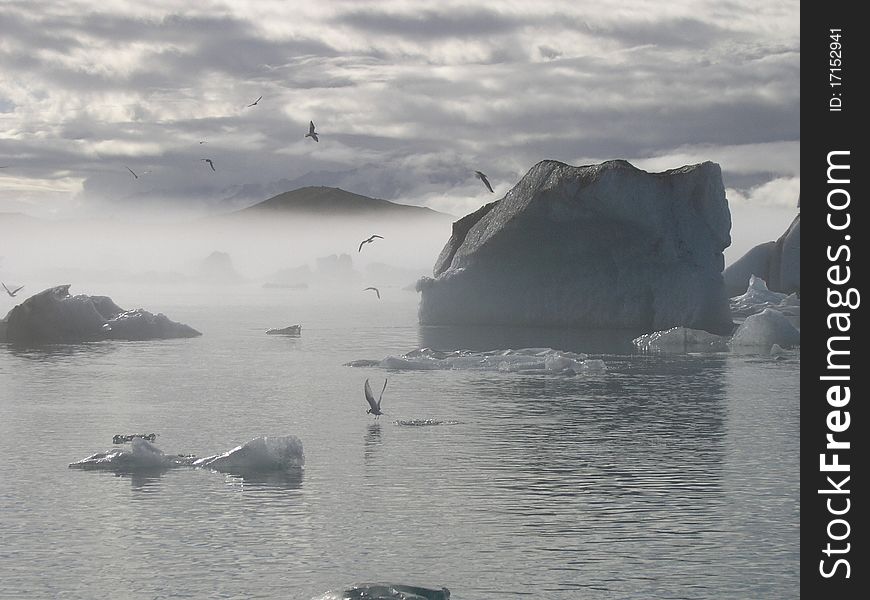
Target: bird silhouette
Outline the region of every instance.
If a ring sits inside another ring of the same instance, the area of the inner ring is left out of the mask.
[[[263,97],[261,94],[255,101],[248,105],[246,106],[248,107],[256,106]]]
[[[139,177],[133,170],[126,166],[124,167],[132,174],[135,179],[138,179]]]
[[[315,142],[319,142],[318,133],[315,132],[315,125],[312,120],[311,122],[310,120],[309,132],[303,137],[311,137],[313,138]]]
[[[492,193],[495,193],[486,175],[480,171],[475,171],[476,176],[482,181],[488,190]]]
[[[364,288],[363,292],[364,291],[372,290],[376,292],[377,298],[379,299],[381,298],[380,295],[378,288],[374,287],[366,287],[368,288]]]
[[[16,295],[24,286],[21,286],[13,290],[11,290],[4,284],[6,283],[2,283],[2,285],[5,290],[10,297],[15,297]]]
[[[374,239],[385,239],[381,236],[375,234],[360,243],[358,250],[360,253],[363,246],[364,245],[373,242]]]
[[[216,171],[215,167],[212,160],[210,159],[205,158],[200,160],[203,161],[207,163],[211,168],[214,171]]]
[[[366,399],[370,406],[370,409],[365,412],[375,415],[376,419],[381,415],[387,413],[383,413],[380,408],[382,399],[383,393],[387,385],[387,379],[385,379],[384,386],[376,403],[368,379],[366,379],[364,386],[364,391]]]

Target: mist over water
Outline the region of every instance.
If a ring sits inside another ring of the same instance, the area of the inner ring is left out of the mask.
[[[107,293],[122,305],[142,305],[198,328],[204,335],[195,339],[0,348],[0,441],[8,460],[0,462],[3,592],[11,597],[179,596],[312,597],[353,582],[383,581],[451,588],[453,599],[482,599],[520,595],[568,600],[579,597],[736,598],[798,595],[799,357],[781,360],[759,355],[639,355],[627,346],[631,332],[574,332],[530,329],[419,327],[416,318],[418,295],[396,284],[383,286],[381,301],[358,287],[316,283],[305,289],[267,289],[254,279],[233,285],[114,283],[81,286],[80,292]],[[162,451],[209,456],[263,435],[296,435],[304,445],[305,468],[289,474],[224,474],[188,468],[121,475],[71,470],[66,465],[109,447],[114,434],[154,431]],[[388,370],[377,366],[347,367],[345,363],[402,354],[424,346],[475,351],[547,346],[604,361],[607,370],[573,375],[464,370]],[[380,421],[367,415],[361,386],[368,377],[377,389],[388,378]],[[267,336],[264,329],[299,322],[304,328],[298,337]]]
[[[212,286],[275,282],[276,278],[301,283],[316,281],[336,283],[384,282],[412,284],[417,277],[431,273],[432,265],[450,233],[450,216],[426,220],[397,217],[332,217],[327,221],[313,216],[235,215],[170,223],[136,223],[124,221],[42,221],[20,216],[0,215],[0,236],[4,239],[0,256],[0,276],[4,281],[21,282],[30,294],[59,283],[74,283],[72,293],[99,293],[80,288],[84,282],[104,284],[141,282]],[[342,271],[324,263],[318,268],[317,259],[348,254]],[[374,233],[385,237],[358,250],[359,243]],[[205,260],[214,253],[220,253],[219,260]]]

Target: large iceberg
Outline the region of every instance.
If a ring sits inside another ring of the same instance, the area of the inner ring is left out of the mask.
[[[729,295],[739,294],[746,286],[752,276],[760,277],[766,281],[770,291],[789,293],[800,293],[800,216],[799,212],[786,231],[775,241],[766,242],[753,247],[742,257],[727,268],[722,275]]]
[[[683,326],[719,333],[730,332],[732,325],[721,273],[724,266],[723,250],[730,244],[730,216],[719,166],[709,162],[658,173],[647,173],[620,159],[592,166],[576,167],[549,160],[536,164],[506,196],[453,223],[453,233],[435,264],[434,278],[422,278],[416,287],[422,292],[419,314],[421,324],[500,324],[610,328],[633,328],[651,331]]]
[[[184,338],[199,336],[201,333],[185,324],[174,322],[161,313],[156,315],[140,308],[126,311],[105,296],[70,295],[68,284],[47,289],[29,298],[12,309],[0,324],[0,341],[24,343],[76,342],[108,339],[133,340]]]

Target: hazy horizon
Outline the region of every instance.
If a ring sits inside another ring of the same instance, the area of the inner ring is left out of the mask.
[[[460,217],[507,192],[534,163],[547,158],[578,166],[621,158],[644,170],[658,171],[709,160],[719,163],[735,217],[732,237],[740,248],[778,237],[794,215],[800,181],[800,50],[798,1],[770,3],[686,1],[653,5],[637,0],[603,11],[599,3],[555,1],[525,6],[508,1],[425,4],[411,1],[281,3],[205,0],[195,6],[169,1],[150,6],[125,0],[107,5],[85,0],[32,3],[17,0],[4,3],[0,64],[0,211],[56,218],[133,215],[145,221],[167,211],[193,216],[252,204],[291,188],[322,184],[400,203],[425,206]],[[475,169],[487,174],[496,192],[491,195],[474,176]],[[304,138],[310,119],[315,122],[321,141]]]

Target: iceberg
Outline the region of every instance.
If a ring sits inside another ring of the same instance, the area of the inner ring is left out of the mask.
[[[777,307],[787,299],[787,294],[778,292],[770,291],[763,279],[754,275],[750,275],[749,284],[744,294],[731,298],[730,303],[732,315],[739,317],[744,317],[761,312],[766,308],[770,308]],[[789,305],[800,304],[796,297],[789,299]]]
[[[303,467],[305,462],[302,443],[296,436],[265,436],[256,438],[221,454],[196,460],[191,464],[196,467],[201,467],[223,472],[248,472],[281,471]]]
[[[534,348],[495,350],[483,352],[460,350],[446,352],[424,348],[415,350],[399,356],[388,356],[380,361],[364,360],[355,360],[344,365],[354,367],[377,366],[385,369],[398,370],[455,370],[488,371],[510,373],[556,375],[572,375],[582,373],[606,373],[606,364],[601,359],[591,359],[585,354],[559,351],[549,348]]]
[[[793,326],[786,316],[777,310],[770,308],[765,308],[762,312],[750,316],[738,327],[733,336],[730,343],[731,347],[763,347],[769,351],[775,343],[781,347],[800,346],[800,331]]]
[[[143,340],[197,337],[202,334],[187,325],[172,321],[162,314],[155,315],[141,308],[125,311],[106,296],[69,295],[70,284],[66,284],[47,289],[33,296],[11,309],[0,325],[0,341],[19,343],[43,343],[92,341],[109,339],[126,340]]]
[[[725,269],[723,276],[728,294],[733,295],[741,293],[752,276],[760,277],[766,281],[771,291],[791,293],[800,291],[800,212],[777,241],[765,242],[750,249],[745,255]]]
[[[69,468],[88,470],[99,470],[129,473],[166,470],[182,466],[202,468],[234,474],[249,474],[285,472],[301,469],[305,462],[302,442],[296,436],[261,436],[223,453],[203,458],[188,454],[166,455],[152,443],[141,437],[133,437],[130,441],[130,447],[119,447],[93,454],[83,459],[69,464]]]
[[[637,337],[633,341],[634,345],[642,351],[675,352],[702,351],[711,352],[728,351],[728,337],[709,333],[709,332],[681,327],[675,327],[667,330],[655,332]]]
[[[629,328],[652,331],[681,326],[728,334],[733,328],[723,282],[724,250],[730,243],[730,216],[719,166],[709,162],[658,173],[647,173],[620,159],[582,168],[547,159],[535,165],[503,199],[486,205],[454,223],[452,234],[436,262],[432,277],[421,278],[416,285],[421,294],[419,321],[425,325],[499,324],[596,328]]]
[[[450,591],[445,587],[437,589],[388,583],[362,583],[352,585],[342,589],[330,591],[316,597],[311,600],[450,600]]]
[[[137,472],[166,470],[178,465],[174,458],[166,455],[152,443],[140,437],[133,437],[130,442],[130,448],[113,448],[109,450],[93,454],[83,459],[69,464],[70,468],[89,470],[105,470],[129,473]]]

